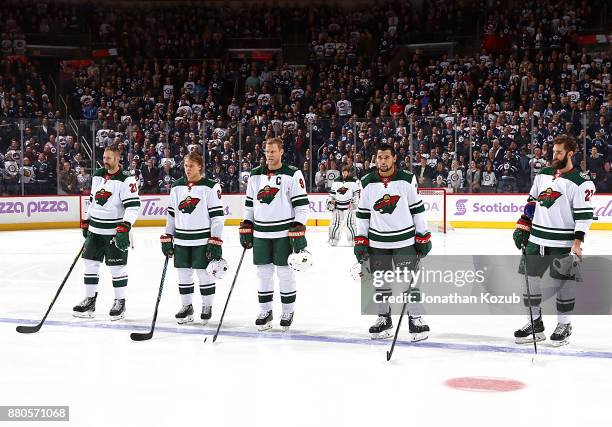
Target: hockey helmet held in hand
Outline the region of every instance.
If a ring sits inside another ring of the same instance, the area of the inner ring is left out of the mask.
[[[228,270],[228,265],[227,261],[223,258],[217,260],[211,260],[208,265],[206,269],[207,273],[211,276],[217,279],[222,279],[226,274]]]
[[[288,264],[293,270],[298,271],[305,271],[312,267],[312,257],[311,253],[303,249],[302,251],[290,254],[288,258]]]

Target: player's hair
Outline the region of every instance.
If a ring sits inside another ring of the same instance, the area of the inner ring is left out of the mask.
[[[396,152],[393,146],[392,146],[388,144],[381,144],[381,145],[377,147],[377,154],[381,151],[390,151],[392,156],[394,157],[396,156]]]
[[[276,145],[279,150],[283,150],[284,148],[284,144],[281,138],[276,137],[274,138],[270,138],[265,141],[266,145],[271,144]]]
[[[104,151],[110,151],[114,153],[119,156],[121,155],[121,151],[120,150],[117,146],[113,145],[108,145],[110,146],[105,147]]]
[[[572,152],[576,153],[578,147],[576,142],[574,138],[565,134],[564,134],[557,136],[554,140],[553,145],[563,145],[565,150],[568,152]]]
[[[184,156],[184,161],[188,160],[197,164],[202,170],[203,168],[203,157],[196,153],[190,153]]]

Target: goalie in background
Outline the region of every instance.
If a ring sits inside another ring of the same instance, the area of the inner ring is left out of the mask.
[[[336,246],[340,240],[343,229],[346,229],[346,236],[351,245],[356,235],[356,230],[355,211],[358,205],[361,188],[360,182],[352,175],[350,166],[344,166],[342,170],[341,176],[334,181],[330,190],[330,195],[326,203],[328,211],[332,212],[332,219],[329,228],[329,238],[328,243],[332,246]]]

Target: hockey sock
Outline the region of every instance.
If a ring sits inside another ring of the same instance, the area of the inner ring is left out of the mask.
[[[193,277],[192,270],[188,268],[177,268],[177,272],[179,283],[179,292],[181,297],[181,301],[182,305],[188,305],[192,304],[192,298],[194,291]]]
[[[293,312],[297,293],[294,272],[289,266],[279,266],[277,269],[277,274],[279,281],[279,286],[283,313],[289,313]]]
[[[89,299],[94,297],[96,293],[99,280],[99,271],[101,262],[87,259],[84,259],[84,280],[86,295]]]
[[[112,277],[113,287],[116,299],[125,299],[126,295],[128,280],[128,272],[127,265],[117,265],[115,266],[109,266],[111,273]]]
[[[200,292],[202,299],[202,306],[212,306],[213,304],[216,288],[214,280],[208,273],[205,269],[197,269],[196,271],[199,281]]]
[[[268,311],[272,310],[272,306],[274,287],[273,277],[275,268],[273,264],[257,265],[258,287],[258,300],[261,311]]]

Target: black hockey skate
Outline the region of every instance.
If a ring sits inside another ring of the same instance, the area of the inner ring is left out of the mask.
[[[260,331],[264,331],[272,328],[271,323],[273,319],[272,310],[268,310],[270,311],[262,311],[259,315],[255,322],[256,326],[258,326],[258,330]]]
[[[294,313],[292,312],[288,313],[282,313],[281,319],[280,321],[280,325],[283,329],[283,331],[288,331],[293,321]]]
[[[514,332],[515,342],[518,344],[526,344],[533,343],[533,337],[531,324],[529,320],[524,327]],[[536,319],[534,319],[533,324],[534,325],[536,342],[542,341],[546,339],[544,332],[545,328],[541,316]]]
[[[430,329],[428,325],[424,323],[423,319],[419,316],[409,316],[408,320],[411,342],[417,342],[422,341],[427,339]]]
[[[193,322],[193,316],[194,312],[192,304],[187,304],[189,305],[183,305],[181,309],[175,316],[176,319],[178,324],[183,324]]]
[[[552,346],[557,347],[565,345],[569,343],[569,337],[572,332],[572,328],[571,323],[566,324],[558,323],[556,329],[550,337],[551,343]]]
[[[203,304],[200,318],[203,322],[203,325],[206,325],[208,323],[212,316],[212,306],[204,306]]]
[[[393,336],[392,330],[393,326],[391,318],[390,312],[387,314],[379,314],[379,315],[374,325],[373,325],[368,329],[372,339],[384,339],[389,338]]]
[[[126,308],[125,299],[115,299],[112,307],[109,313],[110,319],[112,321],[120,320],[124,318],[124,316]]]
[[[73,307],[73,316],[80,318],[95,318],[95,308],[97,295],[97,291],[94,297],[87,297],[77,305]]]

